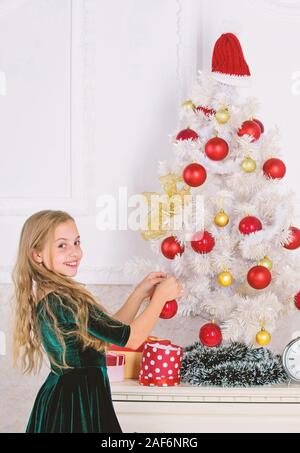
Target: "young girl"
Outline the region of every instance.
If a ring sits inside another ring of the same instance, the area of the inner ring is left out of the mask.
[[[26,432],[69,433],[73,432],[98,433],[111,433],[122,432],[114,411],[106,366],[105,353],[110,343],[131,348],[136,348],[141,345],[153,328],[166,301],[182,296],[182,285],[173,277],[167,278],[166,274],[158,272],[151,273],[138,285],[125,303],[115,315],[110,316],[103,307],[99,305],[85,286],[71,278],[76,275],[82,256],[79,234],[74,220],[67,212],[46,210],[37,213],[28,218],[22,228],[17,259],[13,273],[13,280],[15,288],[14,362],[16,366],[20,355],[22,359],[22,367],[25,372],[40,371],[43,356],[42,349],[47,353],[51,367],[51,371],[38,393],[28,423]],[[136,317],[143,300],[151,296],[151,302],[140,315]]]

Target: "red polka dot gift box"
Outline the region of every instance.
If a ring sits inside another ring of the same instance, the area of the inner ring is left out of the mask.
[[[154,337],[148,337],[148,338],[144,345],[139,376],[139,384],[145,386],[157,386],[168,387],[180,384],[180,372],[183,355],[183,348],[179,346],[172,344],[171,341]]]

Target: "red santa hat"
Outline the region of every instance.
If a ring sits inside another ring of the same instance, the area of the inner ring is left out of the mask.
[[[251,74],[247,63],[245,59],[239,39],[232,33],[227,33],[222,35],[217,41],[214,48],[212,63],[212,76],[218,81],[229,85],[238,86],[244,86],[248,84],[250,79]]]

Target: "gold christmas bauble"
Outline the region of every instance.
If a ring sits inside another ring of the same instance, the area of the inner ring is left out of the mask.
[[[217,226],[221,227],[225,227],[228,225],[230,220],[228,215],[222,210],[216,215],[214,221]]]
[[[186,100],[188,101],[183,102],[182,107],[186,110],[193,110],[195,106],[194,105],[192,101],[190,100]]]
[[[252,173],[256,170],[257,166],[256,162],[252,159],[253,158],[248,157],[246,158],[245,158],[241,165],[243,170],[247,173]]]
[[[219,274],[218,278],[218,282],[220,286],[227,287],[231,286],[233,282],[233,278],[231,274],[228,272],[226,271]]]
[[[256,342],[261,346],[268,346],[271,342],[272,338],[270,333],[263,328],[262,329],[256,336]]]
[[[218,123],[221,124],[226,124],[230,120],[230,116],[231,117],[229,112],[228,109],[221,109],[216,112],[215,117]]]
[[[261,266],[263,266],[267,268],[271,271],[273,267],[273,263],[268,257],[264,257],[263,259],[259,261],[258,265]]]

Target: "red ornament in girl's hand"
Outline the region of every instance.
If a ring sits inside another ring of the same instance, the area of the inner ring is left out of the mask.
[[[300,291],[295,297],[294,302],[295,300],[295,305],[298,310],[300,310]]]
[[[169,319],[173,318],[176,314],[178,310],[178,305],[176,300],[166,302],[163,308],[160,315],[160,318],[165,319]]]
[[[172,236],[167,238],[162,242],[161,247],[162,254],[168,259],[172,260],[175,259],[176,255],[178,254],[182,255],[184,252],[184,246],[180,244],[176,238]]]
[[[225,159],[228,155],[229,151],[229,147],[226,141],[220,138],[216,137],[208,141],[205,147],[205,152],[208,158],[214,161],[220,161]]]
[[[289,240],[287,244],[284,245],[285,248],[289,250],[295,250],[299,248],[300,246],[300,231],[299,229],[295,227],[291,227],[290,230],[291,239]]]
[[[249,235],[258,231],[262,230],[262,224],[259,219],[253,216],[248,216],[241,221],[239,225],[239,229],[241,233],[245,235]]]
[[[270,159],[264,164],[263,169],[265,176],[272,179],[283,179],[286,174],[286,167],[283,161],[279,159],[275,158],[271,158],[273,159]]]
[[[191,129],[185,129],[178,133],[177,137],[176,138],[177,141],[193,140],[194,141],[198,139],[199,139],[199,135],[194,131]]]
[[[251,141],[253,142],[259,139],[261,135],[261,128],[258,123],[257,123],[254,121],[246,121],[246,123],[245,121],[240,129],[239,128],[238,134],[240,137],[244,137],[242,136],[247,135],[252,136],[252,140]]]
[[[269,286],[270,282],[271,284],[272,277],[271,273],[268,268],[267,268],[263,266],[256,266],[249,270],[247,277],[248,282],[251,287],[255,289],[260,290],[264,289]]]
[[[207,174],[205,169],[202,165],[194,163],[186,167],[183,174],[184,181],[191,187],[198,187],[202,185],[203,185],[207,178]]]
[[[204,346],[212,347],[216,347],[220,345],[222,342],[222,334],[221,330],[219,326],[213,323],[209,323],[201,327],[199,334],[199,338],[201,342]]]
[[[199,232],[195,234],[192,240],[191,245],[193,249],[196,253],[203,254],[207,254],[211,252],[215,246],[215,240],[213,236],[210,232],[205,231],[203,232]]]

